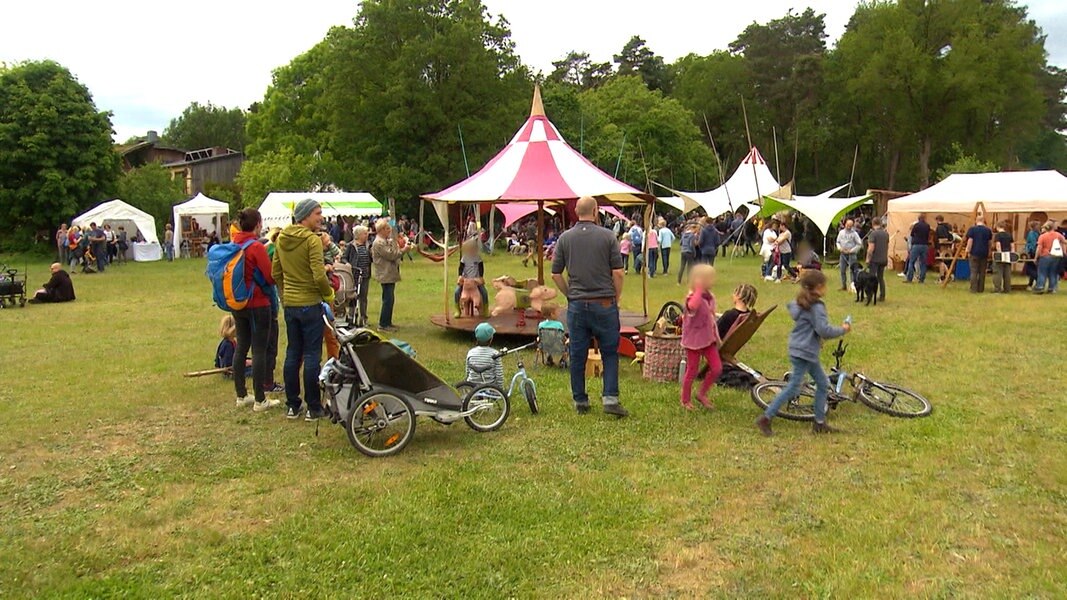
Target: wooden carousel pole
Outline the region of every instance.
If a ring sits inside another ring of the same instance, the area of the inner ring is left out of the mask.
[[[450,205],[445,204],[445,217],[443,221],[444,229],[443,268],[443,293],[445,317],[446,324],[451,322],[451,314],[449,297],[448,259],[450,219]]]
[[[537,246],[535,250],[535,254],[538,265],[538,281],[539,285],[544,285],[544,208],[544,204],[543,200],[538,200],[536,240]]]
[[[648,241],[648,237],[651,226],[651,222],[654,204],[651,200],[646,205],[644,217],[645,227],[644,233],[645,237],[644,244],[644,267],[642,270],[642,307],[644,316],[648,318],[648,285],[649,261],[650,251]]]

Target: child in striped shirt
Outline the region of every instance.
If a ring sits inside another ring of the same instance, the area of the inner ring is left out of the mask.
[[[494,384],[503,389],[504,383],[504,377],[502,361],[496,350],[491,347],[492,341],[496,331],[488,322],[482,322],[475,328],[475,335],[478,345],[468,351],[466,358],[466,381],[478,384],[483,384],[487,383]]]

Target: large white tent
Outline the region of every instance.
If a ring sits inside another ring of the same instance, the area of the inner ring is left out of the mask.
[[[87,227],[94,222],[101,226],[108,224],[114,229],[122,226],[128,234],[130,241],[134,239],[138,231],[146,242],[158,242],[155,220],[151,215],[119,199],[114,199],[102,203],[72,220],[72,224],[82,228]]]
[[[271,192],[266,197],[259,208],[265,227],[284,227],[293,223],[292,217],[295,206],[301,201],[308,198],[316,200],[322,207],[323,216],[329,219],[337,216],[350,217],[371,217],[383,215],[383,206],[372,194],[364,192]]]
[[[954,174],[937,184],[917,193],[888,201],[889,224],[887,228],[894,240],[893,251],[903,254],[909,229],[921,212],[944,215],[946,221],[964,227],[969,225],[975,212],[981,212],[988,222],[1000,219],[1008,219],[1017,242],[1022,240],[1026,224],[1029,220],[1061,219],[1067,217],[1067,177],[1055,170],[1041,171],[988,173],[976,174]]]
[[[870,202],[870,194],[843,198],[831,197],[849,185],[844,184],[814,196],[804,196],[794,195],[788,199],[766,196],[762,213],[766,215],[773,214],[781,210],[793,210],[809,218],[819,229],[824,235],[828,234],[830,227],[848,212],[859,206]]]
[[[227,225],[230,207],[227,203],[212,199],[199,192],[195,197],[186,202],[176,205],[173,210],[174,226],[174,249],[180,249],[183,237],[189,237],[192,231],[191,222],[195,218],[199,229],[207,233],[215,232],[219,234],[220,240],[223,236]],[[189,217],[190,226],[186,226],[183,221],[183,217]]]
[[[670,205],[675,206],[684,212],[691,210],[694,204],[703,209],[707,215],[713,217],[730,212],[735,212],[743,207],[747,208],[749,216],[756,212],[763,196],[775,194],[782,187],[771,173],[764,159],[756,147],[752,147],[750,151],[727,181],[719,187],[706,192],[691,192],[671,190],[683,202],[681,207],[676,206],[676,202],[665,202]]]

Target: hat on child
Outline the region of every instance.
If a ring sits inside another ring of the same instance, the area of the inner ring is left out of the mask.
[[[484,343],[489,342],[494,336],[496,332],[492,325],[486,322],[478,324],[475,330],[475,337],[477,341]]]

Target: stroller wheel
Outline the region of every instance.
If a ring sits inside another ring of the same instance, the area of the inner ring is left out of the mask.
[[[500,428],[506,421],[510,413],[510,402],[506,393],[494,384],[484,384],[474,388],[463,400],[462,410],[466,412],[473,409],[478,409],[463,419],[474,430],[480,432],[489,432]]]
[[[346,429],[350,441],[357,450],[370,457],[380,457],[389,456],[402,450],[413,436],[415,428],[415,413],[409,402],[402,397],[386,392],[371,390],[358,398],[346,424]]]

